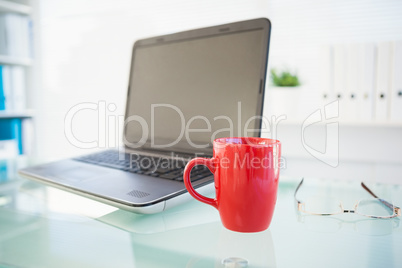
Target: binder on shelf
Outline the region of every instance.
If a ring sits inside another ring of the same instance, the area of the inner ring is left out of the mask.
[[[31,24],[30,20],[28,16],[12,13],[0,13],[0,55],[6,55],[25,58],[31,57],[32,47],[31,49],[32,40],[31,35],[32,37],[31,31],[32,29],[30,25]]]
[[[392,43],[393,52],[392,67],[392,79],[391,84],[390,105],[390,120],[397,122],[402,122],[402,41],[397,41]]]
[[[5,33],[5,37],[6,43],[5,50],[2,54],[15,56],[17,55],[16,51],[17,47],[16,40],[16,36],[17,32],[15,22],[15,14],[11,14],[7,13],[2,15],[4,21]]]
[[[18,112],[25,111],[26,105],[26,93],[25,83],[26,79],[24,67],[20,66],[0,66],[0,110],[11,111],[16,111]]]
[[[358,89],[357,98],[358,120],[369,121],[373,120],[374,114],[374,102],[375,78],[376,70],[375,72],[376,60],[376,48],[374,44],[366,43],[368,44],[359,44],[357,52],[357,87]]]
[[[22,121],[21,119],[22,125],[22,134],[21,138],[22,144],[23,154],[26,155],[31,155],[33,151],[34,137],[34,130],[33,121],[28,119],[23,119]]]
[[[320,60],[319,71],[320,83],[319,81],[320,95],[321,105],[325,105],[329,103],[335,99],[333,87],[333,48],[329,45],[325,45],[320,48],[320,52],[319,56]]]
[[[389,113],[389,102],[391,90],[390,91],[391,71],[392,47],[392,42],[383,42],[378,44],[377,52],[376,81],[377,81],[375,91],[375,114],[374,118],[378,121],[384,121],[388,119]]]
[[[359,100],[358,91],[358,48],[359,50],[358,44],[350,44],[345,48],[347,52],[346,51],[347,59],[347,69],[346,80],[347,78],[346,86],[344,90],[344,99],[345,112],[349,121],[356,121],[358,118],[358,98]]]
[[[5,99],[3,83],[3,66],[0,65],[0,110],[5,110]]]
[[[348,53],[347,46],[343,45],[334,45],[334,68],[333,66],[334,74],[334,92],[339,101],[339,114],[340,120],[345,121],[349,120],[351,116],[349,109],[347,84],[348,72]]]
[[[7,47],[6,34],[7,36],[6,29],[5,16],[0,14],[0,55],[6,55],[7,53]]]
[[[5,105],[5,110],[8,111],[13,111],[12,91],[11,72],[11,71],[13,67],[11,66],[3,66],[2,70],[3,90]]]
[[[22,119],[14,118],[10,119],[1,119],[0,122],[0,140],[13,140],[17,143],[18,147],[18,150],[19,154],[23,154],[23,147],[22,126]]]
[[[25,82],[26,80],[25,71],[24,67],[20,66],[13,66],[11,70],[11,84],[12,92],[11,96],[12,102],[12,106],[14,111],[25,111],[26,107],[25,88]]]

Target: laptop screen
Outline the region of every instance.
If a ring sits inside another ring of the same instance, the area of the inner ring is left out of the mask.
[[[267,57],[267,37],[263,28],[254,28],[241,31],[215,34],[144,45],[136,45],[134,49],[126,116],[125,137],[125,145],[132,148],[144,147],[159,150],[212,154],[212,143],[214,139],[222,137],[247,136],[259,136],[259,131],[261,120],[255,116],[261,116],[263,91]]]

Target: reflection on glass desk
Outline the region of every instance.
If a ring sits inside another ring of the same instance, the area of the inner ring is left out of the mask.
[[[334,217],[303,215],[295,210],[293,194],[299,180],[283,180],[280,185],[275,213],[270,228],[264,232],[248,234],[228,231],[221,225],[217,211],[212,207],[193,201],[162,213],[153,215],[139,215],[128,212],[56,189],[23,179],[15,179],[0,184],[0,267],[262,267],[402,267],[402,231],[399,223],[400,219],[384,220],[369,219],[350,214],[344,214]],[[361,198],[368,198],[365,192],[360,190],[359,182],[334,182],[310,180],[306,179],[306,184],[301,195],[326,197],[335,196],[343,200],[346,206]],[[371,184],[369,185],[380,197],[392,199],[396,205],[402,205],[402,186]]]

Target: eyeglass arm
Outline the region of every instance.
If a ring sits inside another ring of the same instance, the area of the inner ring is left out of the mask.
[[[378,196],[373,193],[363,182],[361,182],[361,186],[369,193],[375,198],[378,198]]]
[[[375,198],[376,198],[382,203],[390,209],[394,211],[398,215],[396,216],[401,216],[401,209],[399,207],[395,206],[392,204],[383,199],[379,198],[378,197],[378,196],[373,193],[363,182],[361,182],[361,186],[369,193]]]
[[[302,184],[304,180],[304,178],[302,178],[301,182],[299,184],[296,189],[294,194],[294,198],[297,203],[297,207],[300,212],[301,208],[302,201],[299,200],[296,196],[298,191]]]

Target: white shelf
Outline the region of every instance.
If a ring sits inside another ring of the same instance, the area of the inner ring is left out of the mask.
[[[31,7],[26,5],[21,4],[5,0],[0,0],[0,11],[1,13],[6,12],[11,12],[18,13],[26,15],[29,15],[31,12]]]
[[[24,111],[18,112],[0,111],[0,121],[1,119],[18,118],[31,118],[33,117],[33,113],[30,111]]]
[[[1,55],[0,56],[0,65],[16,65],[27,66],[31,66],[32,64],[32,59],[28,58],[22,58],[13,56]]]
[[[394,127],[398,128],[402,127],[402,122],[382,121],[373,121],[369,122],[359,121],[346,121],[344,122],[340,121],[339,124],[340,126],[344,126],[353,127],[353,126],[360,127]]]
[[[344,121],[338,120],[339,126],[350,127],[387,127],[398,128],[402,128],[402,122],[382,121],[372,121],[368,122],[360,121]],[[283,121],[279,121],[278,125],[291,126],[302,126],[304,121],[303,120],[297,121],[299,120],[281,120]]]

